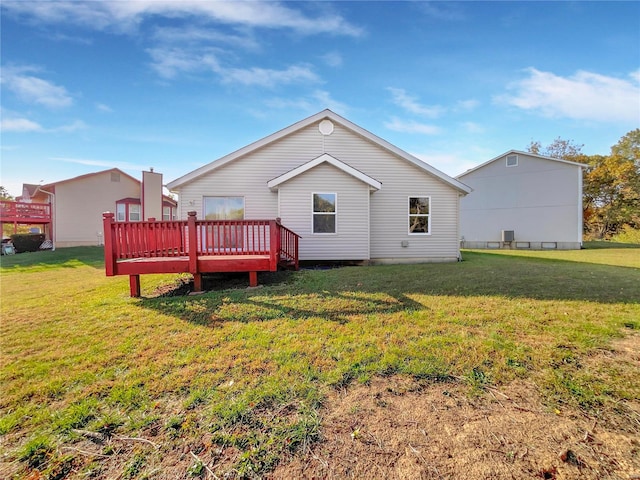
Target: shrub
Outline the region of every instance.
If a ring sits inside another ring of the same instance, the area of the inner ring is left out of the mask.
[[[611,240],[614,242],[636,244],[640,244],[640,229],[635,229],[628,225],[625,225],[620,233],[616,234]]]
[[[15,248],[16,252],[20,253],[25,252],[35,252],[39,250],[40,245],[44,242],[45,238],[45,234],[15,234],[10,237]]]

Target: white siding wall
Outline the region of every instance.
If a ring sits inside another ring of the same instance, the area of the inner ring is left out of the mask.
[[[557,248],[579,248],[582,239],[581,224],[581,167],[519,154],[518,166],[507,168],[504,156],[467,175],[458,178],[475,190],[461,201],[461,233],[467,247],[483,247],[488,242],[501,242],[501,230],[514,230],[517,243],[530,242],[532,248],[541,248],[543,243],[558,243]]]
[[[336,124],[333,134],[326,136],[319,133],[317,124],[313,124],[213,171],[183,186],[179,191],[179,217],[185,219],[188,211],[195,210],[201,219],[203,195],[245,196],[245,218],[273,218],[278,216],[278,194],[270,191],[266,185],[268,181],[323,154],[327,153],[382,183],[382,189],[370,195],[370,239],[369,250],[371,259],[410,260],[455,260],[458,255],[458,192],[438,179],[362,137]],[[432,234],[428,236],[408,235],[408,196],[430,196],[432,204]],[[301,242],[301,248],[306,252],[306,235]],[[409,247],[401,247],[402,240],[409,240]],[[331,191],[331,183],[322,189]]]
[[[331,165],[324,163],[306,172],[281,185],[279,192],[280,198],[280,216],[284,225],[302,236],[300,244],[300,260],[369,260],[369,186]],[[337,197],[336,234],[312,234],[312,193],[336,193]]]

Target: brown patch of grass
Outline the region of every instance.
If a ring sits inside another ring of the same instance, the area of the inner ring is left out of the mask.
[[[576,479],[630,478],[640,472],[640,403],[632,400],[620,402],[618,409],[610,410],[597,420],[574,408],[551,410],[539,389],[533,381],[517,380],[497,390],[488,386],[482,396],[469,396],[469,388],[458,383],[423,384],[408,377],[374,378],[369,384],[331,392],[322,411],[323,420],[322,441],[276,469],[269,477],[274,479],[311,478],[337,479],[356,478],[414,479],[418,478],[449,479],[455,478],[486,479],[539,478]],[[640,351],[640,336],[634,335],[616,342],[609,353],[601,352],[592,361],[628,362],[627,368],[632,370]]]

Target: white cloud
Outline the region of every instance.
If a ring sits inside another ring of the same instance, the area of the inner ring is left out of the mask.
[[[194,52],[179,48],[155,48],[147,50],[153,60],[152,67],[161,77],[168,79],[173,78],[180,73],[191,73],[205,71],[212,71],[216,72],[220,70],[215,49],[208,49],[198,52]]]
[[[32,103],[42,105],[49,108],[59,108],[71,106],[73,100],[64,87],[56,85],[48,81],[31,74],[38,69],[31,67],[24,67],[4,66],[2,70],[1,82],[7,89],[11,91],[22,100],[28,103]]]
[[[430,118],[436,118],[443,112],[443,108],[439,106],[429,106],[419,103],[416,97],[407,94],[405,90],[400,88],[388,87],[387,89],[392,95],[392,99],[394,103],[408,112],[414,114]]]
[[[215,29],[209,28],[202,28],[190,25],[182,28],[172,27],[167,27],[157,28],[153,35],[153,39],[163,44],[174,45],[178,43],[185,44],[196,44],[207,43],[224,44],[242,48],[248,50],[258,50],[260,46],[259,42],[250,35],[227,34]]]
[[[404,121],[397,118],[393,117],[391,121],[384,124],[386,128],[394,131],[408,133],[416,133],[430,135],[436,135],[441,133],[441,129],[436,126],[424,124],[413,121]]]
[[[97,166],[111,168],[118,168],[122,170],[134,170],[138,171],[142,170],[146,170],[150,167],[147,165],[140,165],[128,162],[93,159],[72,158],[64,157],[51,157],[50,160],[84,165],[91,166]]]
[[[329,92],[322,90],[316,90],[308,96],[293,99],[291,98],[274,98],[264,101],[265,105],[271,109],[301,110],[310,114],[313,114],[327,108],[339,114],[344,115],[348,112],[349,107],[344,103],[334,99]]]
[[[630,80],[583,71],[578,71],[573,76],[564,77],[532,68],[527,68],[527,77],[512,84],[508,88],[516,93],[499,96],[494,99],[499,103],[503,103],[529,111],[537,112],[544,116],[606,122],[637,122],[640,117],[640,73],[636,71],[630,74]]]
[[[174,78],[181,73],[211,72],[219,76],[223,83],[238,84],[248,86],[272,87],[297,83],[317,83],[321,80],[308,64],[293,65],[281,70],[263,68],[259,67],[243,68],[235,68],[223,66],[218,60],[219,49],[209,48],[198,51],[175,48],[164,49],[160,48],[147,50],[153,60],[152,66],[163,78],[170,79]]]
[[[319,77],[313,72],[309,66],[303,65],[294,65],[282,70],[267,69],[256,67],[245,69],[236,68],[218,69],[217,73],[220,74],[224,83],[237,83],[248,86],[253,85],[265,87],[271,87],[295,83],[304,83],[308,82],[315,83],[320,81]]]
[[[66,125],[52,128],[45,128],[39,123],[24,117],[11,111],[3,110],[0,122],[0,130],[3,132],[28,133],[53,133],[60,132],[69,133],[88,127],[84,122],[78,120]]]
[[[457,102],[456,106],[456,110],[463,111],[470,111],[476,109],[480,104],[481,103],[477,100],[473,99],[468,99],[470,100],[462,100]]]
[[[107,105],[102,103],[96,103],[95,105],[97,110],[98,110],[105,113],[112,113],[113,111],[113,109]]]
[[[339,52],[330,52],[321,56],[321,58],[325,64],[331,67],[339,67],[343,65],[343,59]]]
[[[103,30],[109,29],[121,32],[132,32],[149,16],[162,16],[166,18],[181,18],[196,17],[201,20],[238,26],[269,28],[287,28],[306,35],[327,33],[350,36],[359,36],[364,33],[362,28],[351,24],[338,14],[326,13],[316,18],[309,17],[300,11],[278,2],[213,1],[191,0],[176,1],[170,0],[104,1],[99,2],[88,1],[29,2],[6,0],[2,4],[9,13],[32,17],[41,22],[54,23],[72,23],[79,24],[87,28]]]
[[[482,161],[471,158],[470,157],[468,152],[463,153],[459,152],[445,153],[433,151],[435,152],[421,153],[411,153],[416,157],[443,172],[451,176],[457,175],[478,165]]]
[[[46,130],[52,132],[62,132],[69,133],[74,132],[80,130],[86,129],[87,125],[81,120],[77,120],[70,124],[64,125]]]
[[[38,132],[44,130],[41,125],[36,122],[29,120],[25,118],[6,118],[3,114],[3,117],[0,121],[0,130],[4,132]]]
[[[485,131],[485,127],[475,122],[464,122],[462,125],[467,132],[470,133],[484,133]]]

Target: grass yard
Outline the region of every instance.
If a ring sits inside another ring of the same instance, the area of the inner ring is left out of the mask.
[[[198,296],[158,295],[176,283],[176,276],[142,276],[143,298],[129,299],[128,277],[105,278],[101,248],[86,247],[1,257],[0,478],[8,478],[326,478],[630,478],[640,472],[640,248],[603,248],[597,244],[582,251],[465,251],[462,263],[357,267],[260,275],[261,288],[215,289]]]

